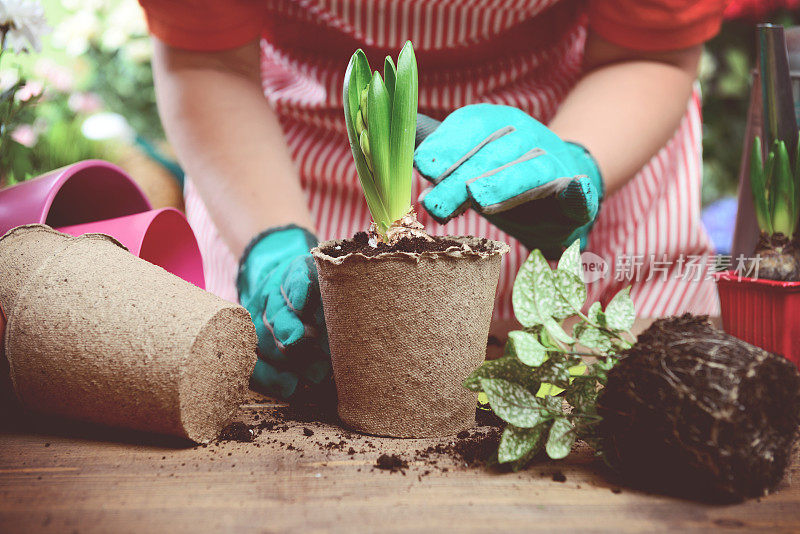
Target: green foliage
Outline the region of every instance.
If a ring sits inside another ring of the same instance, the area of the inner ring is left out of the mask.
[[[371,73],[365,53],[359,49],[353,55],[347,68],[343,90],[344,113],[349,139],[359,178],[370,212],[379,232],[383,236],[391,224],[406,215],[411,207],[412,170],[418,95],[418,73],[413,47],[408,41],[399,54],[396,68],[390,57],[385,59],[383,79],[378,71]]]
[[[86,88],[99,96],[108,110],[122,115],[138,135],[151,141],[159,141],[165,138],[157,108],[151,63],[149,59],[138,61],[129,57],[123,49],[109,49],[102,46],[95,40],[90,40],[85,56],[92,66],[91,73]],[[148,40],[149,36],[143,35],[130,38],[138,40]]]
[[[630,347],[633,336],[629,331],[636,318],[629,287],[618,292],[604,310],[600,303],[594,303],[583,313],[587,292],[582,276],[579,245],[577,240],[564,253],[556,269],[552,270],[538,249],[533,251],[520,269],[514,284],[512,299],[515,315],[524,328],[510,333],[503,357],[485,362],[464,381],[465,388],[485,394],[492,411],[509,424],[503,432],[498,451],[498,462],[511,464],[513,470],[524,468],[543,448],[550,458],[559,459],[566,457],[577,438],[592,440],[594,426],[598,420],[595,406],[598,390],[605,384],[607,371],[616,363],[620,352]],[[571,336],[565,332],[563,322],[569,317],[577,317]]]
[[[762,147],[760,138],[756,137],[752,150],[750,161],[750,174],[751,188],[759,229],[768,234],[781,233],[791,239],[797,228],[800,209],[796,185],[800,179],[800,166],[792,167],[786,144],[783,140],[775,140],[764,164],[762,158]]]

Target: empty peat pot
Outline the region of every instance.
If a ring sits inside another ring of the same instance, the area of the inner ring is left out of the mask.
[[[444,251],[406,252],[392,251],[369,256],[356,252],[337,257],[324,253],[342,242],[329,241],[312,250],[318,271],[338,398],[338,413],[344,423],[355,430],[376,435],[398,437],[435,437],[455,434],[475,424],[476,395],[462,387],[462,382],[484,359],[502,257],[510,248],[504,243],[468,237],[449,238],[464,244]]]
[[[35,412],[72,418],[110,426],[178,436],[202,443],[215,438],[239,408],[256,361],[256,333],[247,311],[129,253],[115,239],[99,233],[73,237],[41,225],[17,226],[0,239],[0,301],[6,313],[5,358],[0,364],[0,388],[9,387],[23,406]]]

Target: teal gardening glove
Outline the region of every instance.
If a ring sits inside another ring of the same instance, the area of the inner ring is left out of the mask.
[[[432,119],[421,115],[418,120],[417,135],[418,146],[414,155],[414,164],[422,176],[434,184],[419,196],[423,206],[439,223],[444,223],[471,207],[501,229],[516,238],[529,249],[538,248],[548,257],[557,259],[564,247],[580,237],[582,250],[586,245],[589,231],[597,215],[603,195],[602,177],[595,161],[585,148],[562,140],[545,126],[517,108],[490,104],[476,104],[463,107],[450,114],[440,125]]]
[[[259,357],[252,377],[255,384],[269,393],[282,398],[292,395],[301,381],[310,384],[319,384],[329,375],[330,359],[316,267],[309,250],[318,244],[317,238],[306,230],[294,225],[271,228],[255,237],[245,251],[240,262],[237,286],[241,304],[248,310],[255,325],[258,336]]]

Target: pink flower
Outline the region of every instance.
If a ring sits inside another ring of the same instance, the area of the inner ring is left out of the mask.
[[[68,105],[71,110],[77,113],[89,114],[98,111],[102,108],[102,101],[96,94],[85,92],[83,93],[73,93],[69,96]]]
[[[16,98],[22,101],[27,101],[37,96],[41,95],[44,89],[42,82],[37,81],[28,81],[16,94]]]
[[[41,58],[36,63],[34,69],[36,75],[43,79],[51,86],[60,92],[68,92],[74,87],[74,77],[71,71],[65,67],[48,58]]]
[[[38,137],[37,133],[31,125],[22,124],[16,127],[11,134],[11,138],[18,143],[30,148],[36,143]]]

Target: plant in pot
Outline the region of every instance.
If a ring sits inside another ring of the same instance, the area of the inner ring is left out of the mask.
[[[800,213],[800,158],[785,34],[781,26],[766,24],[758,26],[759,71],[760,93],[763,110],[761,114],[763,149],[761,140],[756,136],[752,146],[745,148],[745,155],[750,153],[748,173],[740,173],[744,178],[749,174],[755,216],[747,224],[757,224],[760,234],[747,270],[753,277],[740,277],[740,273],[725,272],[717,276],[723,324],[726,331],[741,339],[770,351],[781,354],[800,366],[800,349],[796,342],[800,337],[800,325],[794,317],[800,312],[800,250],[797,243],[797,230]],[[747,213],[747,206],[740,203],[740,212]],[[740,190],[747,191],[747,183],[742,183]],[[742,234],[751,233],[745,228]],[[743,217],[737,217],[738,225]],[[736,262],[747,265],[741,259]]]
[[[383,75],[372,73],[364,52],[356,50],[346,70],[343,94],[345,121],[358,175],[373,221],[369,229],[348,240],[324,242],[311,251],[317,265],[338,398],[338,414],[345,424],[356,430],[372,434],[399,437],[424,437],[456,434],[474,424],[476,393],[461,389],[461,383],[484,359],[502,255],[509,250],[506,244],[473,237],[431,237],[426,233],[411,207],[412,168],[417,108],[418,76],[413,46],[408,41],[398,56],[397,65],[387,56]]]
[[[743,340],[786,357],[800,366],[800,353],[796,341],[800,336],[800,326],[794,318],[800,311],[800,251],[797,240],[797,230],[800,211],[800,157],[796,158],[793,170],[786,144],[783,140],[775,140],[764,164],[760,139],[756,137],[750,159],[750,181],[760,237],[746,270],[751,277],[741,276],[741,272],[728,271],[717,276],[717,282],[721,304],[723,325],[726,331]]]

